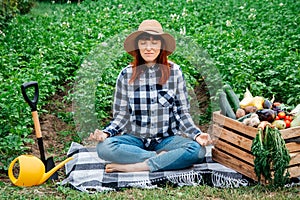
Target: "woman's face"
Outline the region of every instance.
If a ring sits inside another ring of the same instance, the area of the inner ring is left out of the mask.
[[[139,39],[138,42],[138,48],[142,57],[145,61],[148,66],[150,66],[155,63],[158,56],[160,52],[161,48],[161,40],[153,39],[153,37],[148,38],[150,39]]]

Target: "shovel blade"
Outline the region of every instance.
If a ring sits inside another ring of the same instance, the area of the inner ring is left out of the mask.
[[[45,162],[46,172],[48,172],[54,168],[55,167],[55,163],[54,162],[53,157],[48,158]],[[48,180],[58,180],[58,173],[57,171],[55,172],[50,176]]]

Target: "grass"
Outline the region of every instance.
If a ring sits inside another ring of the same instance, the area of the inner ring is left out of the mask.
[[[138,189],[136,188],[122,189],[118,191],[114,191],[90,194],[81,192],[65,187],[54,185],[56,184],[49,183],[39,186],[27,188],[18,188],[2,183],[0,191],[0,199],[66,199],[143,199],[147,200],[160,199],[164,200],[175,199],[184,199],[188,200],[197,199],[203,199],[218,200],[222,199],[227,200],[239,199],[248,200],[265,200],[269,199],[276,200],[288,199],[290,200],[295,199],[300,199],[300,188],[296,187],[281,189],[275,191],[269,190],[264,187],[259,186],[249,187],[242,187],[234,189],[223,189],[213,188],[208,186],[174,187],[168,185],[162,188],[148,189]]]

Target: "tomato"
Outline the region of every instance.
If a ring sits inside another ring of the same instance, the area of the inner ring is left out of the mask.
[[[278,113],[278,117],[281,119],[285,119],[286,114],[284,114],[286,113],[282,111]]]
[[[291,121],[289,120],[284,120],[285,124],[286,124],[286,128],[289,128],[291,124]]]
[[[287,120],[292,121],[292,116],[288,115],[286,115],[284,119]]]
[[[277,115],[275,119],[276,120],[280,120],[280,119]]]

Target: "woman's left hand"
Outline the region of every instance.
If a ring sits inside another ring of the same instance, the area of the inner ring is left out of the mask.
[[[212,144],[212,140],[209,134],[206,133],[202,133],[196,137],[196,142],[197,142],[202,146],[206,146]]]

